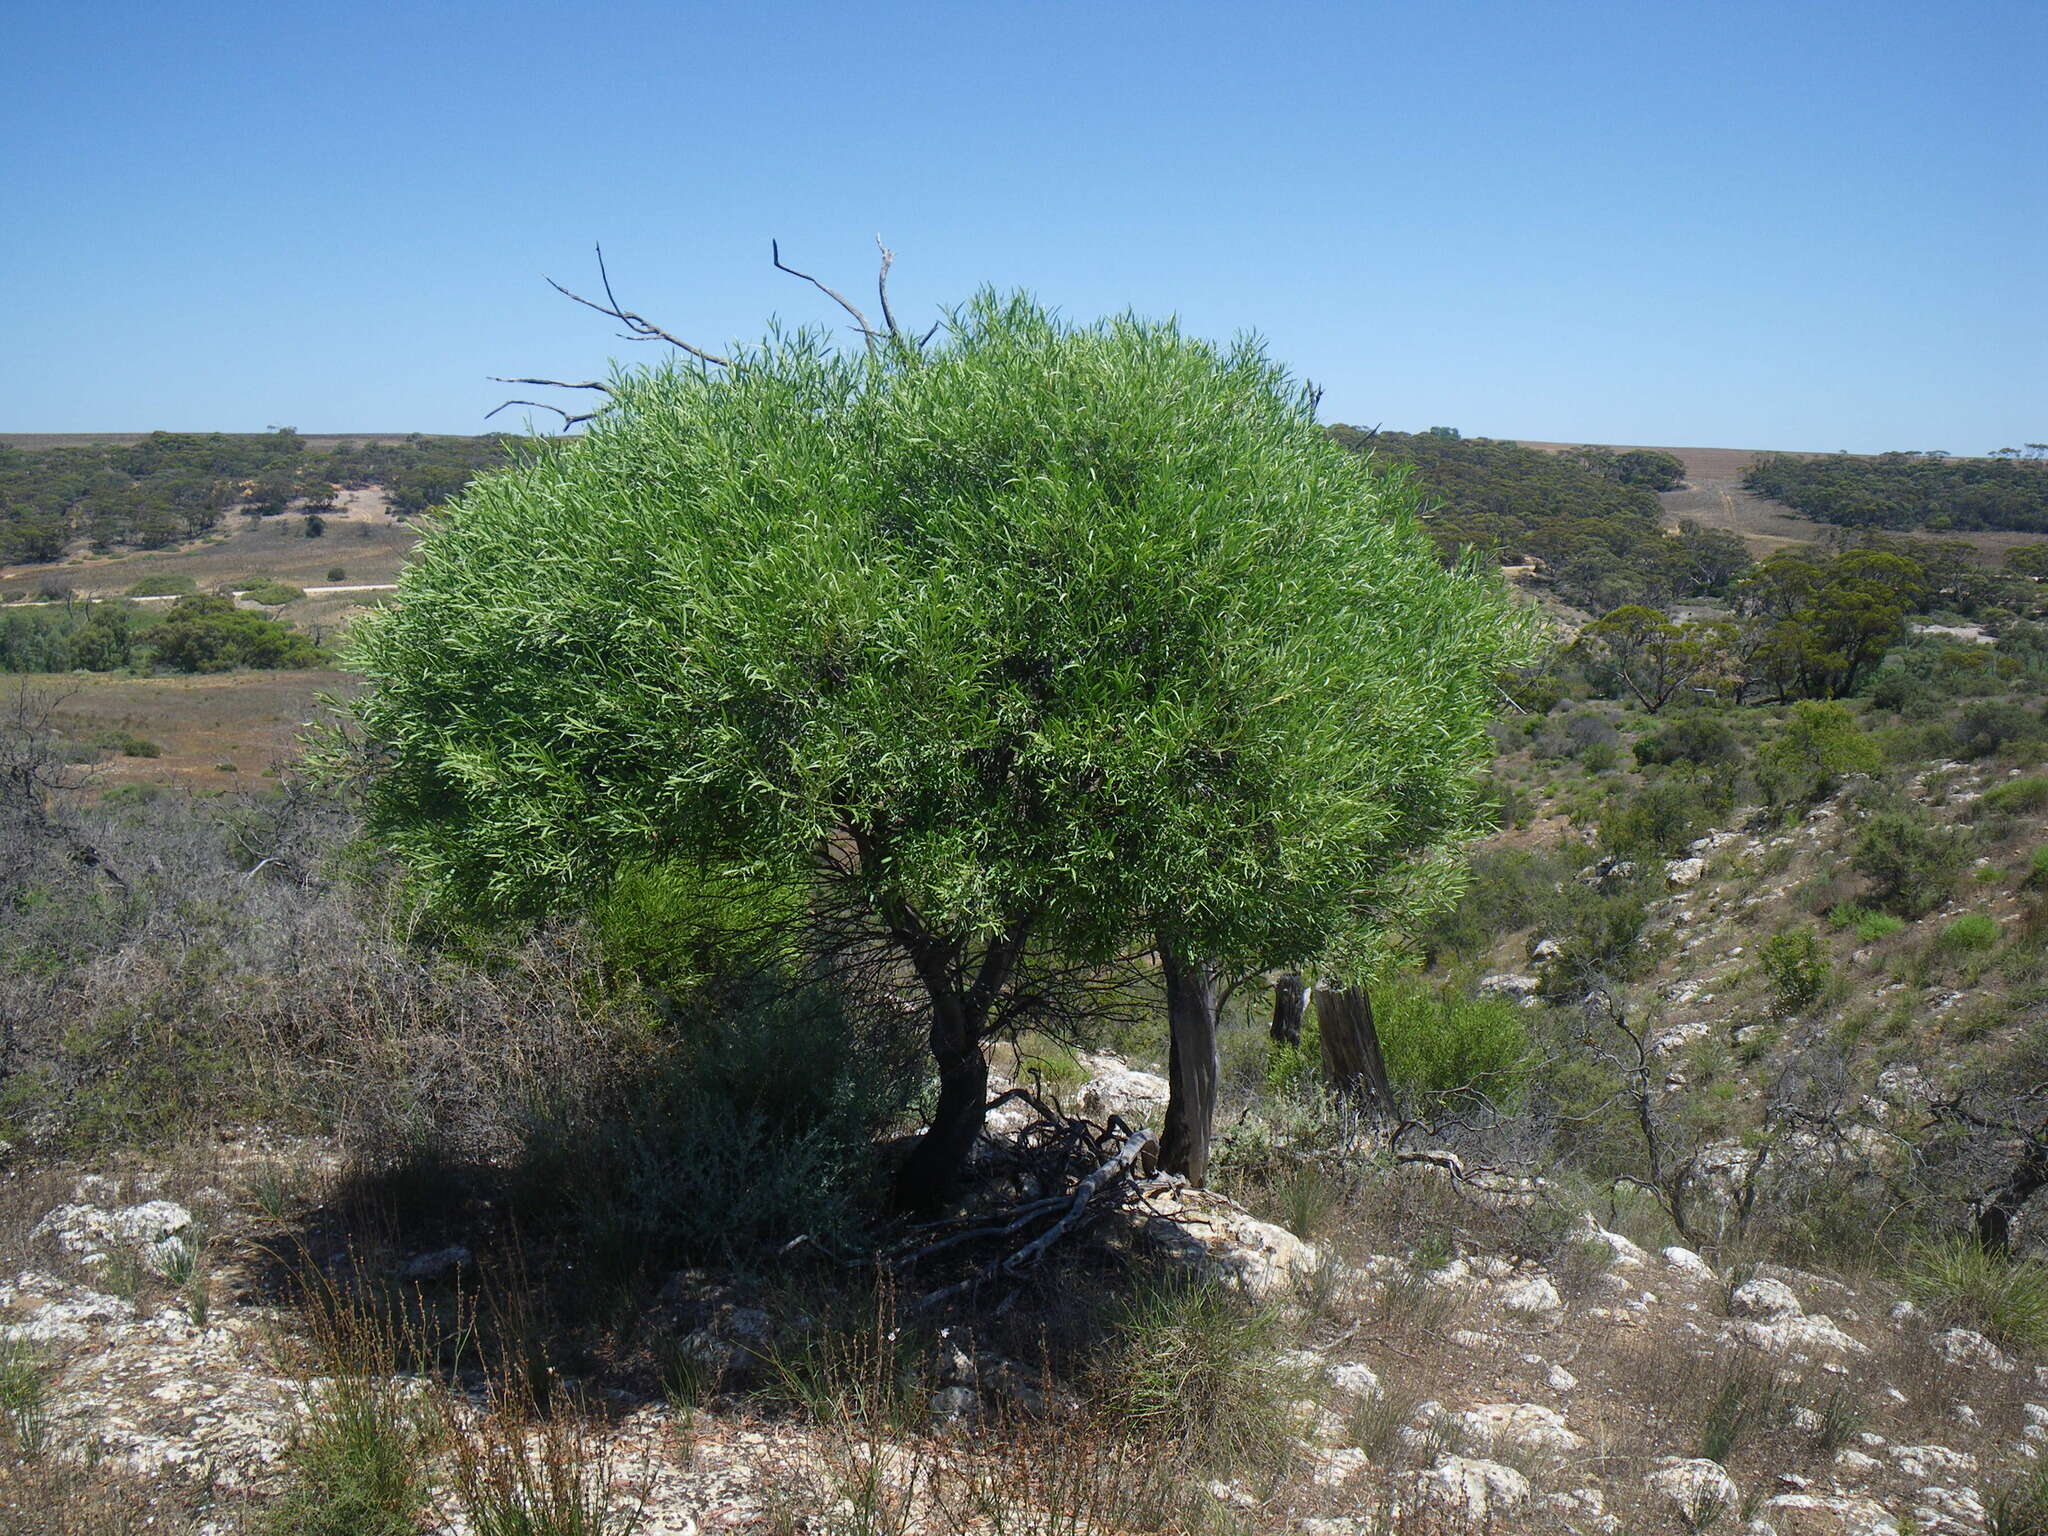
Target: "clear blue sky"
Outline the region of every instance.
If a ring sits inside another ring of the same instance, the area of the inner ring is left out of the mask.
[[[2021,3],[1397,3],[837,3],[166,4],[0,3],[0,431],[231,429],[475,431],[502,394],[493,372],[585,377],[628,347],[541,282],[594,283],[591,243],[602,239],[623,301],[706,343],[758,334],[765,320],[828,321],[823,299],[768,268],[768,239],[831,281],[867,286],[877,230],[900,252],[894,291],[904,312],[926,316],[982,283],[1028,287],[1075,317],[1130,307],[1218,336],[1256,329],[1291,367],[1324,385],[1327,419],[1535,439],[1973,453],[2048,434],[2048,4]]]

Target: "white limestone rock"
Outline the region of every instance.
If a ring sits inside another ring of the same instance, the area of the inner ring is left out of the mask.
[[[1660,1256],[1666,1268],[1685,1277],[1710,1283],[1717,1279],[1715,1271],[1700,1255],[1689,1249],[1677,1246],[1667,1246],[1660,1251]]]
[[[1954,1328],[1929,1336],[1929,1346],[1948,1363],[1970,1367],[1982,1367],[2001,1372],[2012,1372],[2015,1364],[1985,1336],[1972,1330]]]
[[[1434,1468],[1417,1476],[1417,1490],[1424,1500],[1461,1514],[1476,1524],[1482,1524],[1525,1503],[1531,1494],[1528,1479],[1516,1469],[1490,1461],[1453,1455],[1444,1457]]]
[[[1535,1319],[1554,1317],[1563,1310],[1563,1301],[1552,1281],[1544,1276],[1532,1276],[1507,1284],[1499,1294],[1500,1304],[1505,1310]]]
[[[1716,1462],[1702,1458],[1665,1458],[1645,1481],[1646,1490],[1674,1505],[1685,1522],[1697,1530],[1712,1522],[1716,1517],[1735,1510],[1740,1505],[1740,1492],[1724,1468]]]
[[[1503,1449],[1527,1455],[1568,1455],[1584,1447],[1585,1439],[1569,1429],[1562,1415],[1547,1406],[1520,1403],[1484,1404],[1456,1415],[1454,1419],[1468,1440],[1489,1449]]]
[[[1730,1311],[1735,1316],[1773,1322],[1802,1315],[1803,1307],[1790,1287],[1775,1279],[1757,1278],[1746,1281],[1735,1289],[1730,1300]]]

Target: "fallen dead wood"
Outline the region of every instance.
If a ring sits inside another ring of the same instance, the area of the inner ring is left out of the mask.
[[[924,1225],[884,1260],[899,1278],[941,1263],[970,1262],[964,1274],[915,1298],[912,1310],[930,1309],[993,1284],[1018,1281],[1055,1247],[1139,1193],[1131,1175],[1158,1136],[1148,1127],[1131,1127],[1113,1114],[1103,1125],[1072,1116],[1019,1087],[996,1098],[990,1108],[1015,1100],[1030,1106],[1036,1117],[1001,1147],[1000,1158],[1019,1197],[1008,1205]]]

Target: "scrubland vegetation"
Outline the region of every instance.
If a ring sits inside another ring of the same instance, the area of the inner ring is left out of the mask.
[[[261,785],[184,791],[94,777],[154,744],[135,730],[79,730],[33,690],[0,723],[0,1235],[13,1273],[0,1340],[0,1530],[591,1534],[734,1528],[811,1533],[1570,1531],[1794,1529],[1824,1494],[1842,1531],[1901,1530],[2036,1530],[2048,1493],[2029,1456],[2048,1321],[2036,1196],[2048,1183],[2048,615],[2025,561],[1990,571],[1942,544],[1881,538],[1751,558],[1731,537],[1658,531],[1654,497],[1679,471],[1660,457],[1322,429],[1269,362],[1131,323],[1087,330],[985,299],[926,354],[886,327],[864,357],[811,344],[620,381],[591,433],[473,486],[352,652],[372,683],[307,763]],[[305,664],[307,637],[214,594],[173,588],[155,612],[108,603],[0,615],[21,666],[215,669]],[[1533,589],[1589,616],[1537,628],[1465,547],[1542,562]],[[184,1371],[225,1403],[197,1428],[156,1385]],[[157,445],[178,466],[210,439]]]

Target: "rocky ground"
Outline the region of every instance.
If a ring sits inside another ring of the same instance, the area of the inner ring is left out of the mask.
[[[1941,1326],[1884,1286],[1762,1264],[1729,1274],[1679,1246],[1651,1253],[1582,1213],[1566,1262],[1538,1263],[1509,1249],[1429,1256],[1351,1230],[1315,1246],[1216,1197],[1157,1180],[1125,1219],[1132,1240],[1286,1314],[1292,1347],[1271,1364],[1299,1399],[1292,1459],[1210,1482],[1205,1497],[1234,1528],[1358,1536],[1387,1529],[1737,1530],[1752,1536],[1982,1531],[1991,1490],[2048,1444],[2048,1370],[1966,1330]],[[97,1465],[134,1483],[214,1536],[255,1530],[311,1404],[328,1388],[301,1314],[266,1295],[263,1277],[278,1232],[279,1148],[227,1147],[203,1170],[14,1176],[16,1274],[0,1288],[8,1360],[46,1372],[41,1404],[8,1392],[18,1452]],[[923,1420],[871,1433],[762,1411],[734,1392],[701,1407],[613,1393],[578,1463],[611,1482],[620,1532],[854,1530],[848,1469],[905,1492],[899,1531],[970,1529],[921,1495],[957,1457],[985,1456],[1002,1425],[1074,1411],[1063,1392],[947,1335],[921,1381]],[[688,1354],[715,1372],[743,1364],[793,1323],[734,1288],[688,1273],[663,1292]],[[1388,1170],[1438,1207],[1544,1198],[1541,1189],[1477,1193],[1447,1158]],[[1116,1060],[1096,1057],[1082,1098],[1107,1111],[1141,1113],[1162,1085]],[[470,1256],[458,1247],[397,1256],[397,1272],[431,1285],[459,1277]],[[469,1530],[452,1501],[439,1530]]]

